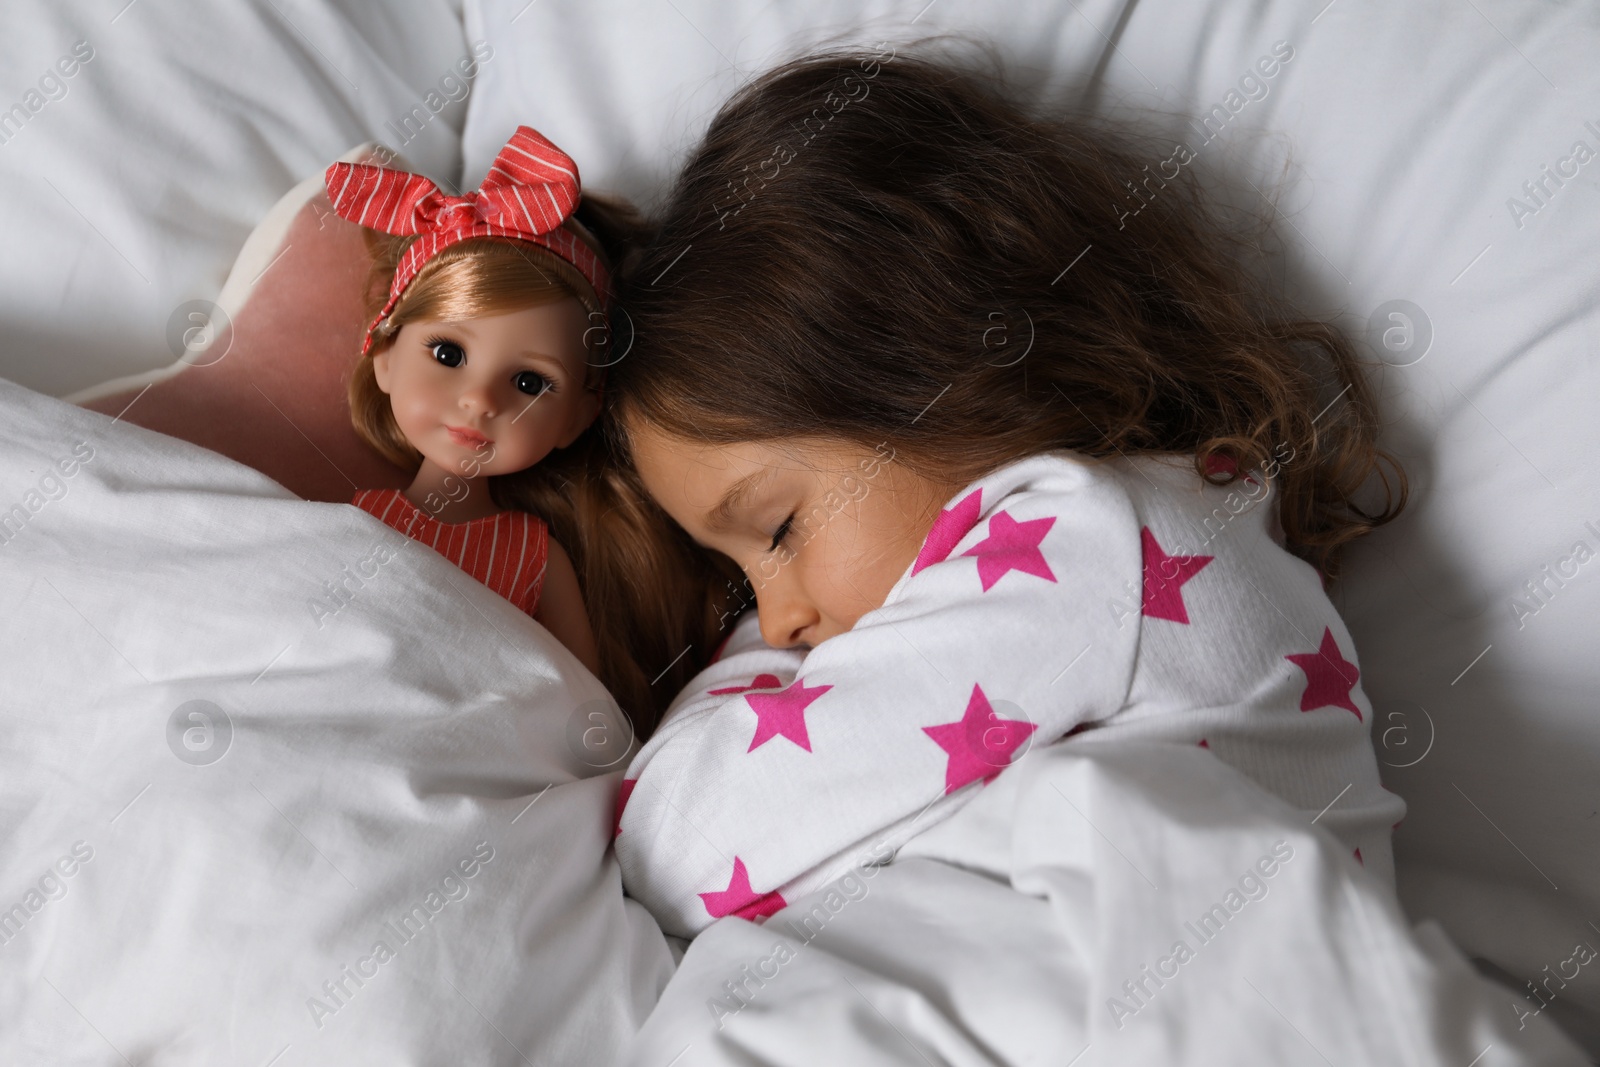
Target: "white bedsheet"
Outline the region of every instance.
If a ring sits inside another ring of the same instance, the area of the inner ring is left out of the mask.
[[[0,1063],[103,1064],[607,1063],[639,1024],[671,972],[671,957],[655,923],[623,894],[609,851],[617,777],[603,765],[624,759],[626,739],[603,687],[540,626],[437,555],[351,506],[302,502],[260,474],[205,450],[0,382],[0,1006]]]
[[[724,918],[696,938],[629,1058],[634,1067],[701,1064],[1107,1065],[1439,1065],[1584,1064],[1587,1058],[1544,1018],[1517,1019],[1509,995],[1482,980],[1433,923],[1411,930],[1388,891],[1358,866],[1339,842],[1197,746],[1152,743],[1070,741],[1031,751],[963,810],[906,845],[889,867],[850,867],[830,886],[799,899],[761,924]]]

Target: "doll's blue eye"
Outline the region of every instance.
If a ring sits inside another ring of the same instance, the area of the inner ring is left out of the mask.
[[[515,386],[521,391],[528,395],[537,396],[543,393],[550,385],[549,381],[543,376],[531,371],[518,372],[514,379]]]
[[[448,367],[458,367],[465,361],[465,351],[456,343],[449,341],[438,341],[431,344],[432,351],[436,360],[441,364]]]

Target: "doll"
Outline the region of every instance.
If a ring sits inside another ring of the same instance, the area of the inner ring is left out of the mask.
[[[450,197],[425,177],[374,165],[336,163],[325,173],[329,198],[339,216],[393,237],[380,257],[380,271],[392,263],[386,301],[369,328],[350,386],[352,418],[358,433],[388,458],[417,471],[407,490],[360,490],[351,503],[439,553],[538,621],[596,674],[599,656],[573,562],[539,515],[503,508],[490,491],[489,478],[526,471],[583,434],[600,412],[610,273],[600,241],[573,215],[581,196],[578,170],[571,158],[533,129],[523,125],[497,157],[480,189]]]

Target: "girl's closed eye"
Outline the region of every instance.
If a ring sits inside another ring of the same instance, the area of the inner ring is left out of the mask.
[[[792,511],[778,527],[767,552],[776,551],[787,535],[791,531],[795,515]]]

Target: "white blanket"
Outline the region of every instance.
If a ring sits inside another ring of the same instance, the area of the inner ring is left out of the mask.
[[[1515,1014],[1511,995],[1481,980],[1435,925],[1410,929],[1386,888],[1353,861],[1342,843],[1211,755],[1190,745],[1123,741],[1061,744],[1033,750],[947,821],[912,840],[888,867],[856,867],[759,924],[729,918],[713,924],[694,941],[630,1056],[636,1067],[700,1064],[1106,1065],[1437,1065],[1581,1064],[1587,1061],[1547,1020]]]
[[[1330,835],[1196,746],[1117,742],[1036,748],[951,818],[902,846],[892,866],[851,871],[760,925],[723,918],[693,943],[678,975],[656,924],[624,896],[606,846],[613,828],[614,772],[629,753],[601,688],[541,627],[437,557],[349,506],[301,503],[262,476],[213,454],[0,382],[0,888],[0,1062],[98,1064],[614,1063],[666,987],[631,1052],[639,1064],[720,1062],[1307,1063],[1577,1063],[1583,1060],[1538,1017],[1519,1030],[1509,994],[1491,995],[1435,930],[1410,931],[1383,889]]]
[[[616,779],[628,742],[603,688],[540,626],[438,556],[351,506],[305,503],[257,473],[209,452],[0,382],[0,1006],[0,1064],[607,1063],[637,1027],[670,974],[672,958],[655,923],[623,895],[609,852]]]

